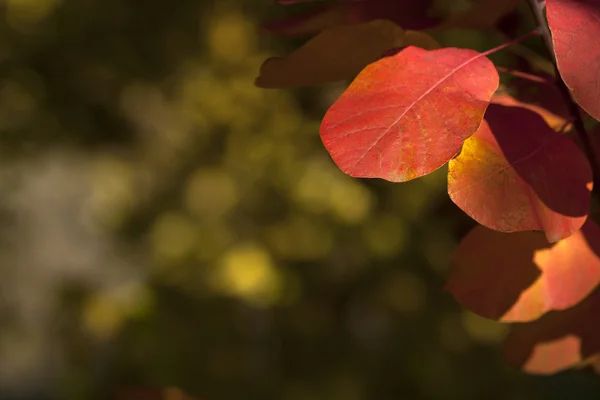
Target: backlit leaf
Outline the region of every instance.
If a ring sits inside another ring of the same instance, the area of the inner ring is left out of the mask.
[[[475,135],[466,141],[459,156],[450,161],[448,176],[448,192],[453,202],[479,223],[492,229],[504,232],[513,232],[529,230],[543,230],[548,240],[553,242],[567,237],[579,229],[585,221],[590,207],[590,185],[592,174],[590,166],[584,155],[571,140],[552,130],[539,115],[529,109],[490,104],[485,121]]]
[[[383,58],[365,68],[327,112],[321,124],[321,139],[337,165],[346,173],[355,177],[376,177],[397,182],[406,181],[431,173],[456,155],[465,140],[477,130],[493,93],[498,86],[498,75],[491,61],[481,53],[466,49],[447,48],[430,51],[410,46],[392,56]]]
[[[575,99],[583,109],[593,117],[600,120],[600,41],[600,0],[547,0],[546,4],[548,23],[551,30],[555,54],[559,71],[565,83],[571,90]]]
[[[504,355],[510,363],[520,367],[529,373],[540,374],[552,374],[562,370],[581,365],[600,352],[600,289],[596,289],[589,297],[574,307],[563,311],[550,312],[538,320],[527,323],[513,325],[504,345]]]
[[[461,304],[470,310],[484,317],[509,322],[518,322],[534,320],[550,310],[561,310],[574,306],[591,293],[600,282],[600,228],[589,219],[581,230],[567,238],[553,244],[548,244],[543,234],[538,232],[501,233],[481,226],[476,227],[463,239],[453,255],[451,265],[451,272],[446,287]]]
[[[430,49],[437,47],[437,43],[425,33],[412,31],[406,32],[394,23],[387,20],[378,20],[362,24],[341,26],[325,30],[320,33],[300,48],[285,58],[271,58],[265,61],[261,67],[260,75],[255,82],[258,87],[273,88],[312,85],[343,80],[351,80],[367,65],[376,60],[387,50],[397,47],[403,47],[409,45],[416,45]]]

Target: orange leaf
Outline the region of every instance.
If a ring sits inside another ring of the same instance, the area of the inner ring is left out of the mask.
[[[461,304],[470,310],[484,317],[509,322],[522,322],[536,319],[548,311],[566,309],[574,306],[591,293],[600,282],[600,228],[590,219],[580,231],[552,245],[548,244],[543,234],[536,232],[502,233],[480,226],[471,231],[461,242],[452,258],[450,275],[446,287]]]
[[[529,230],[543,230],[548,240],[552,242],[568,237],[583,225],[589,212],[591,200],[590,190],[592,175],[590,166],[584,154],[573,142],[550,128],[538,114],[522,107],[508,107],[491,104],[486,115],[486,119],[476,134],[465,142],[461,154],[449,162],[448,181],[448,192],[454,203],[475,220],[486,227],[503,232],[513,232]]]
[[[533,322],[513,325],[504,345],[504,353],[507,360],[512,364],[519,366],[529,373],[540,374],[552,374],[568,368],[579,366],[600,352],[600,289],[594,291],[589,297],[574,307],[563,311],[552,312]]]
[[[468,49],[447,48],[429,51],[410,46],[394,55],[380,59],[365,68],[327,112],[322,122],[320,132],[322,141],[337,165],[346,173],[355,177],[376,177],[396,182],[407,181],[432,172],[450,160],[460,149],[463,142],[477,130],[492,95],[498,86],[498,75],[492,63],[484,54]]]

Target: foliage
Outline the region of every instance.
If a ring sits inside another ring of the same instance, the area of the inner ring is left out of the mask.
[[[331,158],[344,173],[357,178],[379,178],[392,182],[405,182],[432,173],[448,162],[448,194],[454,203],[482,226],[472,229],[454,253],[447,289],[465,306],[480,315],[513,324],[505,345],[506,359],[532,373],[549,374],[577,366],[595,365],[600,357],[598,307],[600,296],[600,233],[589,211],[597,206],[598,197],[592,181],[600,179],[593,129],[600,119],[600,0],[482,1],[433,19],[428,10],[438,4],[405,0],[341,0],[316,7],[312,12],[266,24],[266,28],[279,35],[316,35],[288,58],[266,60],[256,84],[265,87],[290,87],[351,79],[351,83],[327,111],[320,126],[320,137]],[[450,29],[475,27],[501,30],[506,42],[484,50],[432,45]],[[548,51],[544,65],[555,63],[557,70],[543,71],[539,59],[523,54],[507,61],[493,58],[533,36],[542,36]],[[500,24],[504,16],[516,8],[528,7],[532,18],[509,30]],[[558,108],[545,105],[553,100],[561,104]],[[279,1],[285,5],[302,1]]]
[[[441,289],[450,274],[448,261],[459,239],[476,224],[447,196],[447,165],[421,178],[398,184],[378,179],[355,179],[343,173],[332,161],[317,134],[322,115],[347,84],[339,83],[289,90],[261,90],[251,83],[264,59],[292,52],[318,33],[269,36],[257,29],[259,22],[297,13],[315,14],[332,4],[324,1],[276,7],[268,0],[144,0],[5,0],[0,19],[0,293],[0,399],[110,399],[119,397],[270,400],[471,399],[511,400],[597,399],[600,383],[595,374],[567,371],[550,377],[525,374],[506,366],[498,349],[510,325],[475,315]],[[427,46],[459,46],[485,51],[528,31],[531,13],[523,3],[504,16],[511,1],[494,2],[494,7],[470,0],[415,1],[410,7],[381,1],[377,14],[385,16],[390,7],[405,7],[398,20],[406,37],[462,13],[462,27],[446,28]],[[539,40],[533,39],[490,55],[506,85],[515,68],[537,76],[536,81],[513,79],[510,92],[497,90],[491,102],[506,105],[526,102],[554,128],[571,134],[573,123],[559,91],[544,82],[552,78],[552,67]],[[516,360],[528,351],[529,341],[510,354]],[[475,9],[489,10],[474,20],[466,11]],[[366,6],[347,3],[348,10]]]

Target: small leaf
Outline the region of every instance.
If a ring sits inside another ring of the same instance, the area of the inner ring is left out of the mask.
[[[406,32],[394,23],[386,20],[378,20],[362,24],[341,26],[325,30],[309,41],[303,46],[285,58],[271,58],[265,61],[261,68],[260,75],[255,82],[257,86],[265,88],[274,88],[313,85],[343,80],[351,80],[368,64],[375,61],[388,49],[418,44],[422,47],[433,48],[437,47],[437,43],[425,33],[410,31]]]
[[[559,72],[565,83],[571,90],[575,99],[586,112],[596,119],[600,120],[600,41],[600,0],[547,0],[546,5],[548,24],[552,33],[552,38]]]
[[[590,294],[600,282],[600,228],[589,219],[580,231],[552,245],[548,244],[543,234],[536,232],[502,233],[480,226],[472,230],[461,242],[452,257],[450,275],[446,287],[460,303],[471,311],[487,318],[510,322],[531,321],[552,310],[563,310],[574,306]]]
[[[567,237],[579,229],[586,220],[590,207],[590,185],[592,174],[590,166],[584,155],[571,140],[552,130],[537,113],[524,108],[490,104],[485,121],[475,135],[465,142],[461,154],[450,162],[448,174],[448,193],[455,204],[476,221],[489,228],[503,232],[513,232],[529,230],[543,230],[548,240],[553,242]]]
[[[337,165],[346,173],[355,177],[381,178],[396,182],[407,181],[432,172],[440,167],[457,154],[465,140],[477,130],[492,95],[498,86],[498,75],[492,63],[481,53],[466,49],[447,48],[429,51],[411,46],[390,57],[386,57],[366,67],[327,112],[321,124],[321,139]]]
[[[512,364],[520,367],[527,372],[535,374],[551,374],[583,364],[592,357],[600,353],[600,291],[599,287],[586,299],[574,307],[563,311],[550,312],[538,320],[527,323],[513,325],[504,345],[503,351],[506,359]]]

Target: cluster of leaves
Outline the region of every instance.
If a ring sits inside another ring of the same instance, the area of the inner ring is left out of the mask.
[[[462,305],[482,316],[512,324],[504,348],[507,360],[531,373],[549,374],[569,368],[592,365],[600,371],[600,228],[589,214],[593,204],[593,170],[597,170],[592,133],[600,119],[600,48],[595,41],[600,37],[600,0],[495,1],[483,0],[445,19],[431,18],[429,1],[393,0],[341,0],[318,5],[310,12],[264,25],[269,31],[286,36],[313,37],[287,57],[266,59],[255,84],[264,88],[281,88],[353,80],[325,114],[320,129],[321,140],[337,166],[349,176],[403,182],[429,174],[448,163],[448,195],[458,207],[480,224],[464,238],[453,256],[447,288]],[[487,51],[440,46],[435,36],[451,28],[487,29],[496,27],[514,9],[527,6],[537,21],[531,32]],[[545,39],[549,58],[557,69],[554,78],[537,72],[528,59],[521,64],[526,71],[513,71],[501,81],[499,72],[508,72],[487,57],[534,35]],[[277,0],[284,5],[312,0]]]

